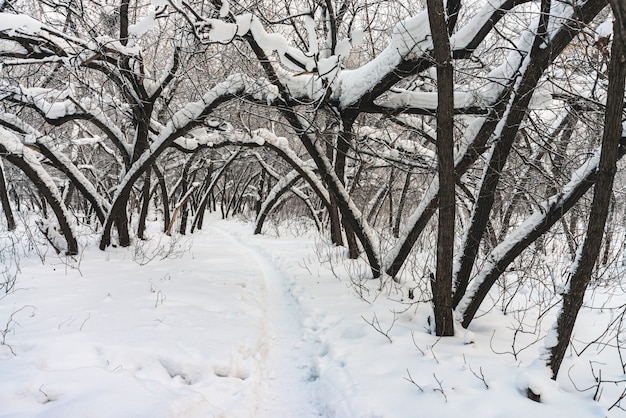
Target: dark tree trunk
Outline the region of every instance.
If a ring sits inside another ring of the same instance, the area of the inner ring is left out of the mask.
[[[264,190],[265,184],[265,178],[267,174],[266,170],[262,169],[261,174],[259,178],[257,196],[255,203],[255,212],[257,219],[258,219],[265,196]],[[261,232],[255,230],[255,235]],[[258,226],[258,221],[257,224]]]
[[[329,193],[330,208],[329,206],[328,211],[330,226],[330,234],[331,242],[335,245],[340,246],[344,246],[341,222],[336,198],[334,193]],[[335,148],[333,143],[326,143],[326,155],[329,161],[335,161]]]
[[[170,222],[170,214],[169,201],[166,182],[163,174],[155,163],[152,168],[157,178],[160,190],[162,202],[163,214],[163,221],[164,225],[163,228],[163,232],[165,232]]]
[[[604,248],[603,253],[600,264],[605,267],[609,263],[611,254],[611,244],[613,239],[614,231],[613,221],[615,210],[616,203],[614,194],[612,194],[608,216],[604,242]]]
[[[396,173],[395,169],[392,168],[389,179],[389,183],[388,188],[389,188],[388,203],[388,223],[387,227],[391,230],[393,230],[394,223],[393,219],[394,205],[393,194],[394,196],[393,189],[393,185],[395,181]]]
[[[144,240],[145,238],[146,220],[149,209],[149,205],[151,198],[151,170],[147,170],[144,179],[141,208],[140,215],[138,222],[138,226],[137,233],[139,239]]]
[[[352,127],[353,121],[345,119],[342,122],[343,128],[337,139],[337,148],[335,164],[335,173],[341,182],[345,187],[345,172],[347,157],[350,147],[350,138],[352,134]],[[348,246],[349,254],[349,259],[356,259],[360,256],[360,251],[354,229],[348,220],[342,215],[342,224]]]
[[[431,30],[437,73],[438,106],[437,111],[437,147],[439,190],[437,251],[436,272],[434,279],[431,283],[433,298],[435,325],[435,333],[439,336],[447,336],[454,335],[452,304],[452,276],[455,221],[455,186],[453,120],[454,105],[453,90],[453,69],[449,37],[443,0],[427,0],[428,14]]]
[[[8,193],[4,169],[1,159],[0,162],[0,200],[7,224],[8,231],[12,231],[15,230],[16,226],[8,195]]]
[[[395,238],[399,238],[399,233],[402,220],[402,216],[410,184],[411,176],[410,170],[406,175],[403,187],[398,205],[397,212],[393,229],[393,234]]]

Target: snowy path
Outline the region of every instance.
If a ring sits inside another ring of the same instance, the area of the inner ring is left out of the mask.
[[[192,237],[180,238],[168,253],[167,237],[156,252],[144,243],[134,249],[88,250],[75,265],[64,265],[50,255],[45,265],[33,260],[23,260],[18,291],[0,299],[0,321],[7,331],[0,351],[0,417],[48,417],[52,416],[129,417],[304,418],[324,416],[317,404],[317,344],[302,326],[303,314],[285,283],[285,276],[258,248],[246,242],[241,228],[234,234],[224,223],[217,223]]]
[[[270,418],[279,417],[299,417],[304,418],[321,416],[314,403],[315,382],[318,378],[314,359],[312,357],[313,343],[307,340],[302,331],[302,315],[296,301],[287,288],[284,273],[275,267],[255,246],[245,243],[241,238],[221,228],[210,227],[211,235],[216,232],[227,239],[223,240],[241,252],[241,259],[255,264],[262,275],[262,281],[265,285],[264,302],[265,309],[263,322],[262,373],[261,401],[257,416]]]

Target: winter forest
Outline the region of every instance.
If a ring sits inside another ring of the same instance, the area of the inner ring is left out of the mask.
[[[626,3],[617,0],[0,0],[0,417],[320,417],[566,417],[626,417],[626,179],[622,174],[625,137]]]

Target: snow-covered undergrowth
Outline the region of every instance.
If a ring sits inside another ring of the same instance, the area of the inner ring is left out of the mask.
[[[589,293],[595,309],[584,308],[574,339],[575,350],[570,350],[557,384],[548,379],[536,363],[541,353],[542,334],[531,335],[527,325],[538,321],[514,312],[504,315],[495,308],[475,320],[468,331],[458,328],[456,337],[440,339],[429,333],[430,305],[409,299],[406,286],[362,280],[368,270],[358,262],[345,261],[342,252],[310,234],[253,237],[251,224],[212,219],[202,232],[170,242],[167,237],[127,249],[113,248],[105,252],[89,247],[75,260],[48,255],[43,264],[36,252],[20,252],[15,283],[0,293],[0,417],[482,417],[618,417],[625,413],[617,406],[610,408],[624,389],[619,337],[601,339],[587,348],[581,342],[598,338],[610,322],[618,330],[622,324],[614,309],[624,297],[601,287]],[[521,389],[528,385],[541,392],[542,404],[529,400]],[[554,318],[549,315],[540,322],[547,329]],[[530,298],[528,289],[520,289],[520,297]],[[3,250],[2,264],[10,259]]]

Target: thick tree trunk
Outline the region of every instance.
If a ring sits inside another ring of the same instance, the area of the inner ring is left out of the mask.
[[[265,189],[264,191],[265,183],[265,178],[267,174],[266,170],[262,169],[257,188],[257,197],[255,203],[255,213],[257,220],[260,215],[262,204],[265,199]],[[255,234],[261,233],[259,231],[258,233],[255,229]]]
[[[395,181],[396,175],[396,171],[393,167],[390,174],[388,186],[389,190],[388,201],[388,222],[387,226],[389,230],[393,230],[394,222],[393,211],[394,213],[394,202],[393,195],[394,197],[393,186]]]
[[[352,120],[344,119],[342,122],[343,128],[337,139],[337,148],[335,164],[335,173],[343,185],[346,186],[345,175],[347,157],[350,147],[350,138],[352,134]],[[342,218],[342,224],[348,246],[349,254],[349,259],[356,259],[360,256],[360,251],[354,229],[344,215]]]
[[[437,71],[437,87],[438,95],[437,118],[437,147],[439,190],[437,251],[436,272],[434,279],[431,283],[433,298],[435,325],[435,333],[439,336],[447,336],[454,335],[454,328],[452,306],[452,280],[455,221],[455,191],[453,117],[454,105],[453,88],[454,88],[452,59],[450,49],[450,43],[443,0],[427,0],[429,22],[433,41],[434,55]]]
[[[615,209],[616,203],[614,194],[612,194],[608,216],[606,229],[605,234],[603,254],[599,265],[605,266],[609,263],[612,250],[611,244],[613,239],[614,233],[614,223]]]

